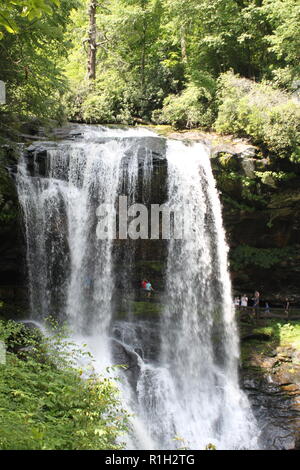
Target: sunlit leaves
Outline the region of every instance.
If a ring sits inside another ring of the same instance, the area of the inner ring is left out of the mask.
[[[299,26],[300,20],[300,5],[298,0],[265,0],[263,9],[269,20],[273,28],[267,36],[271,51],[275,53],[278,58],[282,63],[282,66],[286,65],[290,66],[290,72],[294,79],[297,74],[299,78],[300,48],[300,30]]]
[[[219,78],[219,110],[218,117],[215,124],[216,130],[221,133],[232,133],[244,136],[248,136],[252,138],[254,142],[267,148],[271,153],[281,157],[287,157],[293,161],[300,161],[299,143],[300,139],[300,106],[293,96],[281,90],[276,89],[265,83],[258,83],[235,75],[230,71]]]
[[[1,8],[0,19],[0,27],[3,27],[0,35],[0,39],[2,39],[4,35],[4,30],[11,34],[16,34],[20,32],[20,29],[17,23],[17,18],[21,17],[26,18],[30,21],[40,18],[45,14],[51,15],[54,8],[60,6],[60,0],[1,0],[0,4]]]
[[[44,336],[34,340],[32,331],[13,321],[6,322],[0,321],[0,339],[4,340],[8,349],[6,365],[0,365],[1,380],[0,385],[0,448],[17,450],[22,449],[59,449],[63,450],[100,449],[116,449],[122,446],[115,441],[127,430],[127,413],[122,409],[118,394],[119,392],[114,380],[108,377],[104,378],[94,373],[93,365],[89,366],[86,362],[84,379],[74,364],[74,354],[81,360],[86,357],[85,352],[76,347],[65,337],[65,333],[56,322],[51,321],[52,332],[48,338]],[[30,347],[24,361],[18,353],[12,353],[12,348],[17,352],[20,346]]]

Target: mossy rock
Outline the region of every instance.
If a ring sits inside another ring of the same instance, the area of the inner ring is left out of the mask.
[[[269,204],[268,207],[272,209],[279,209],[288,207],[292,207],[296,204],[299,205],[300,201],[300,191],[298,190],[290,191],[292,190],[288,190],[283,192],[277,193],[273,195]]]
[[[129,315],[127,314],[132,314],[136,316],[143,317],[157,317],[163,313],[164,309],[164,305],[159,303],[155,303],[150,301],[133,301],[129,300],[123,306],[122,310],[117,312],[117,317],[123,317]]]
[[[259,327],[261,328],[257,328],[253,329],[252,333],[258,335],[262,335],[269,338],[273,337],[275,333],[272,327]]]
[[[137,126],[143,128],[149,129],[164,137],[169,137],[170,134],[174,132],[174,128],[170,125],[158,125],[148,124],[144,126]],[[118,126],[119,128],[119,125]]]
[[[230,153],[224,152],[219,152],[217,155],[217,159],[221,167],[229,171],[230,170],[234,171],[239,172],[240,168],[240,163],[237,158],[236,155]]]
[[[136,266],[139,272],[150,273],[152,272],[162,274],[164,270],[165,266],[163,265],[165,264],[160,261],[154,260],[156,261],[140,261],[136,263]]]

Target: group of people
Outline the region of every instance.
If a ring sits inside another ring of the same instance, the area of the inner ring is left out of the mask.
[[[242,310],[248,310],[248,300],[249,302],[248,295],[244,294],[240,297],[241,296],[236,296],[234,300],[234,304],[237,309],[242,308]],[[253,301],[252,308],[253,315],[254,315],[257,320],[259,316],[260,300],[260,293],[257,291],[255,291],[253,296],[251,300]],[[267,302],[266,301],[265,307],[265,311],[269,313],[269,306]]]
[[[247,308],[248,306],[248,298],[246,294],[245,294],[240,297],[241,296],[236,296],[234,300],[234,305],[239,308],[240,307]]]
[[[249,300],[246,294],[244,294],[240,297],[241,296],[236,296],[234,299],[234,304],[237,309],[242,308],[242,310],[247,310],[248,308],[248,300]],[[256,318],[258,318],[260,307],[260,294],[257,290],[256,292],[255,290],[253,298],[252,296],[253,306],[252,304],[253,313],[255,314]],[[290,304],[290,300],[287,298],[285,298],[284,305],[284,310],[287,316],[289,315]],[[269,304],[266,300],[264,310],[265,313],[270,313],[270,308]]]

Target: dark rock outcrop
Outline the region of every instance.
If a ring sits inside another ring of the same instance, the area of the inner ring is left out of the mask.
[[[16,145],[14,146],[4,145],[0,148],[0,300],[3,299],[13,300],[15,298],[21,298],[25,293],[23,289],[25,281],[25,243],[23,235],[20,209],[13,174],[16,169],[18,158],[20,148]]]
[[[244,322],[240,322],[241,338],[242,365],[241,372],[241,384],[248,396],[261,433],[260,442],[262,447],[268,449],[284,449],[288,450],[299,449],[300,439],[300,353],[298,344],[297,327],[285,323],[278,324],[266,319],[253,326]]]

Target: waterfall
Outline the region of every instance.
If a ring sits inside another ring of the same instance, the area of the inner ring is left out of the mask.
[[[139,397],[143,410],[150,410],[149,428],[161,445],[168,446],[172,435],[184,440],[184,444],[194,448],[204,448],[210,442],[218,449],[241,448],[256,446],[254,421],[245,397],[239,388],[237,375],[238,365],[238,339],[231,296],[230,280],[227,268],[227,247],[222,223],[221,208],[206,148],[199,143],[189,148],[180,142],[169,142],[167,151],[169,206],[183,215],[185,239],[171,239],[168,248],[168,259],[166,277],[166,306],[160,327],[162,348],[159,368],[149,367],[143,370],[139,385]]]
[[[131,366],[123,373],[122,390],[126,405],[134,415],[131,434],[128,438],[128,448],[174,448],[187,446],[194,449],[202,449],[211,442],[219,449],[257,448],[257,431],[248,401],[238,385],[238,338],[232,305],[230,279],[227,267],[227,252],[219,199],[210,165],[208,149],[200,144],[188,146],[180,142],[164,140],[147,130],[114,130],[83,125],[83,137],[78,139],[44,143],[42,156],[39,143],[20,160],[17,178],[19,199],[23,210],[27,247],[28,280],[32,318],[40,321],[50,315],[67,321],[77,337],[87,343],[93,354],[99,371],[109,365],[127,362]],[[113,231],[120,218],[118,198],[127,195],[128,206],[139,202],[149,209],[151,204],[166,204],[182,216],[184,238],[165,240],[118,239],[119,230]],[[162,260],[163,274],[153,299],[140,298],[139,287],[142,263],[155,270],[157,259]],[[107,205],[107,238],[98,240],[99,206]],[[148,318],[146,312],[160,308],[160,316]]]

